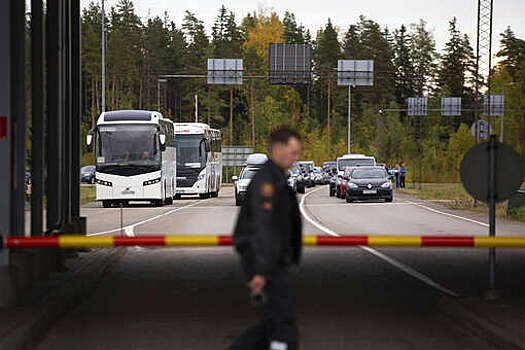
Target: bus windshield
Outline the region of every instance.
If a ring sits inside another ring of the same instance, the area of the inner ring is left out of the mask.
[[[157,125],[149,124],[116,124],[114,125],[99,125],[98,131],[97,164],[105,166],[114,165],[158,165],[160,162],[160,150],[158,144],[158,130]]]
[[[177,168],[196,168],[200,169],[206,166],[206,154],[204,142],[200,142],[203,140],[203,135],[182,135],[178,134],[176,137]]]
[[[358,158],[354,159],[340,159],[338,162],[338,167],[339,171],[343,171],[346,167],[359,166],[374,166],[374,160],[371,158],[362,158],[356,159]]]

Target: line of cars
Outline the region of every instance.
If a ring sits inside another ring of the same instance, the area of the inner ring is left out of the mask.
[[[379,199],[383,199],[387,202],[392,202],[393,198],[392,177],[383,166],[377,166],[374,157],[357,154],[350,154],[337,158],[337,175],[330,180],[329,192],[329,196],[335,196],[338,198],[345,199],[348,204],[356,200]]]
[[[291,168],[287,170],[287,184],[294,193],[305,193],[306,188],[313,187],[317,185],[328,184],[332,175],[328,168],[322,167],[316,167],[314,161],[298,161]],[[256,153],[250,155],[247,159],[242,170],[238,176],[231,176],[234,183],[235,198],[235,202],[237,206],[241,205],[245,199],[248,187],[251,181],[262,164],[268,160],[266,154]]]

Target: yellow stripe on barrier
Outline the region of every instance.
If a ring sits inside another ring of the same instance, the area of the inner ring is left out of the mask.
[[[422,238],[419,236],[368,236],[368,245],[371,246],[421,246],[422,242]]]
[[[166,236],[166,240],[165,242],[166,246],[216,246],[219,244],[219,240],[218,236],[213,236],[209,235],[205,236]]]
[[[62,248],[79,248],[102,247],[112,247],[114,244],[113,237],[111,236],[90,237],[73,235],[60,235],[59,238],[59,246]]]
[[[483,237],[476,236],[474,239],[474,247],[500,247],[519,248],[525,247],[525,238],[521,237]]]
[[[317,245],[317,237],[315,236],[303,236],[303,237],[302,241],[303,245],[308,246],[313,246]]]

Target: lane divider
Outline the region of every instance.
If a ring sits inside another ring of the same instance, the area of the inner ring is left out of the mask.
[[[435,281],[428,276],[397,260],[384,254],[377,250],[368,246],[359,245],[359,248],[376,257],[410,276],[447,295],[454,297],[459,297],[460,295]],[[302,196],[300,203],[300,211],[303,216],[308,221],[323,232],[335,237],[340,237],[340,235],[336,233],[312,219],[306,212],[304,208],[305,201],[308,196],[319,190],[315,190]],[[377,239],[375,243],[388,243],[388,240]],[[370,243],[368,239],[366,243]],[[411,240],[410,243],[415,244]]]
[[[124,246],[229,246],[233,244],[231,235],[177,235],[155,236],[92,236],[70,235],[61,235],[59,236],[35,237],[20,237],[14,236],[2,237],[0,247],[7,249],[20,248],[106,248]],[[525,237],[514,237],[456,236],[353,236],[308,235],[303,237],[303,246],[332,246],[342,247],[349,246],[402,247],[459,247],[482,248],[525,248]]]

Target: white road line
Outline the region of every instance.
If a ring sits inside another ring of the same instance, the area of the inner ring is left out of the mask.
[[[367,203],[365,202],[363,203],[345,204],[348,206],[354,206],[358,207],[367,206],[380,206],[384,207],[385,205],[389,206],[404,205],[412,205],[412,203],[405,202],[401,202],[383,203],[384,202],[378,203]],[[337,207],[341,205],[340,203],[336,203],[332,204],[305,204],[306,207]]]
[[[459,297],[459,294],[445,287],[434,281],[429,277],[400,262],[393,258],[389,257],[382,253],[370,247],[364,246],[360,246],[358,247],[377,257],[397,268],[411,276],[432,287],[447,295],[455,297]],[[320,230],[330,235],[339,237],[340,235],[313,220],[304,210],[304,203],[306,198],[311,194],[316,192],[322,188],[303,194],[300,203],[300,209],[301,213],[305,219]]]
[[[409,203],[413,205],[418,206],[427,210],[444,215],[452,217],[463,220],[480,225],[485,227],[489,227],[489,224],[488,224],[478,221],[464,217],[444,212],[431,208],[421,204],[414,202],[410,201],[407,203]]]
[[[165,216],[187,208],[192,207],[201,203],[206,202],[201,200],[185,206],[177,208],[155,216],[133,224],[123,227],[126,236],[134,236],[134,227],[147,223]],[[87,234],[87,236],[98,236],[120,231],[120,227],[115,229],[96,233]]]

